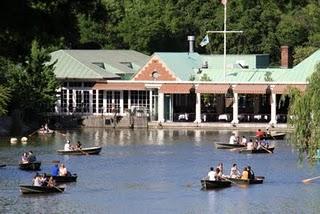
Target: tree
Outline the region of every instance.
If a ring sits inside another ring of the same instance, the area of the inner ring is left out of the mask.
[[[39,46],[38,42],[33,41],[30,56],[28,56],[25,65],[21,66],[18,66],[11,70],[8,83],[12,91],[11,108],[19,110],[23,112],[26,119],[30,119],[34,116],[49,111],[54,104],[56,100],[56,90],[58,87],[58,83],[53,72],[55,63],[49,64],[50,58],[47,49],[43,48]]]
[[[7,111],[7,106],[10,99],[10,89],[7,88],[1,85],[0,86],[0,116],[7,114],[8,110]]]
[[[320,131],[318,127],[320,123],[320,101],[319,97],[320,89],[320,63],[316,67],[315,71],[310,77],[308,86],[305,92],[302,93],[296,89],[291,89],[290,92],[291,103],[289,109],[289,115],[292,116],[289,122],[294,128],[293,136],[291,142],[295,145],[299,152],[301,161],[306,156],[310,162],[314,162],[314,157],[317,153],[317,149],[320,149]]]

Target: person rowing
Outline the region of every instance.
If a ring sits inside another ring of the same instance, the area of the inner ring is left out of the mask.
[[[28,155],[25,151],[25,154],[24,152],[21,158],[21,163],[23,163],[24,164],[29,162]]]

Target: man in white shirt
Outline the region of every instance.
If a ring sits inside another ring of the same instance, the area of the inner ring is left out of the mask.
[[[237,140],[236,141],[236,137],[234,133],[230,136],[229,143],[230,144],[235,144]]]
[[[66,143],[64,146],[64,150],[66,151],[70,151],[71,149],[70,141],[68,139]]]
[[[208,175],[208,180],[213,181],[215,180],[216,174],[213,167],[211,167],[209,172]]]

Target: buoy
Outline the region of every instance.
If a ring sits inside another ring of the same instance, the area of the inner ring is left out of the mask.
[[[11,138],[10,141],[11,144],[16,144],[18,141],[18,139],[16,138]]]
[[[27,142],[28,140],[28,138],[26,137],[22,137],[21,140],[21,142]]]

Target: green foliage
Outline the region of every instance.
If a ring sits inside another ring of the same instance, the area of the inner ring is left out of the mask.
[[[35,40],[32,44],[30,56],[28,56],[25,65],[21,66],[11,67],[8,83],[12,92],[12,96],[11,105],[12,109],[18,109],[22,111],[25,116],[29,116],[31,117],[41,113],[46,112],[51,108],[56,100],[56,90],[58,86],[58,83],[54,75],[53,70],[54,63],[48,64],[49,59],[50,61],[50,56],[45,48],[40,47],[38,43]]]
[[[320,148],[320,131],[318,127],[320,123],[320,98],[319,100],[320,86],[319,84],[320,80],[320,64],[317,65],[316,71],[312,75],[309,81],[309,84],[306,90],[303,94],[297,90],[291,90],[290,92],[291,102],[289,111],[289,115],[293,115],[292,116],[289,122],[294,128],[293,136],[291,142],[295,145],[299,152],[301,161],[305,156],[312,164],[314,161],[314,157],[316,154],[316,150]]]
[[[267,82],[272,82],[273,80],[272,76],[272,72],[269,71],[265,73],[264,80]]]
[[[295,48],[293,57],[294,59],[294,65],[297,65],[298,64],[313,53],[314,52],[318,49],[315,47],[306,46],[304,47],[300,46],[296,48]]]
[[[10,91],[11,90],[1,85],[0,86],[0,116],[7,114],[8,110],[7,111],[7,106],[11,96]]]
[[[211,81],[211,78],[207,75],[209,74],[205,73],[201,76],[200,81]]]

